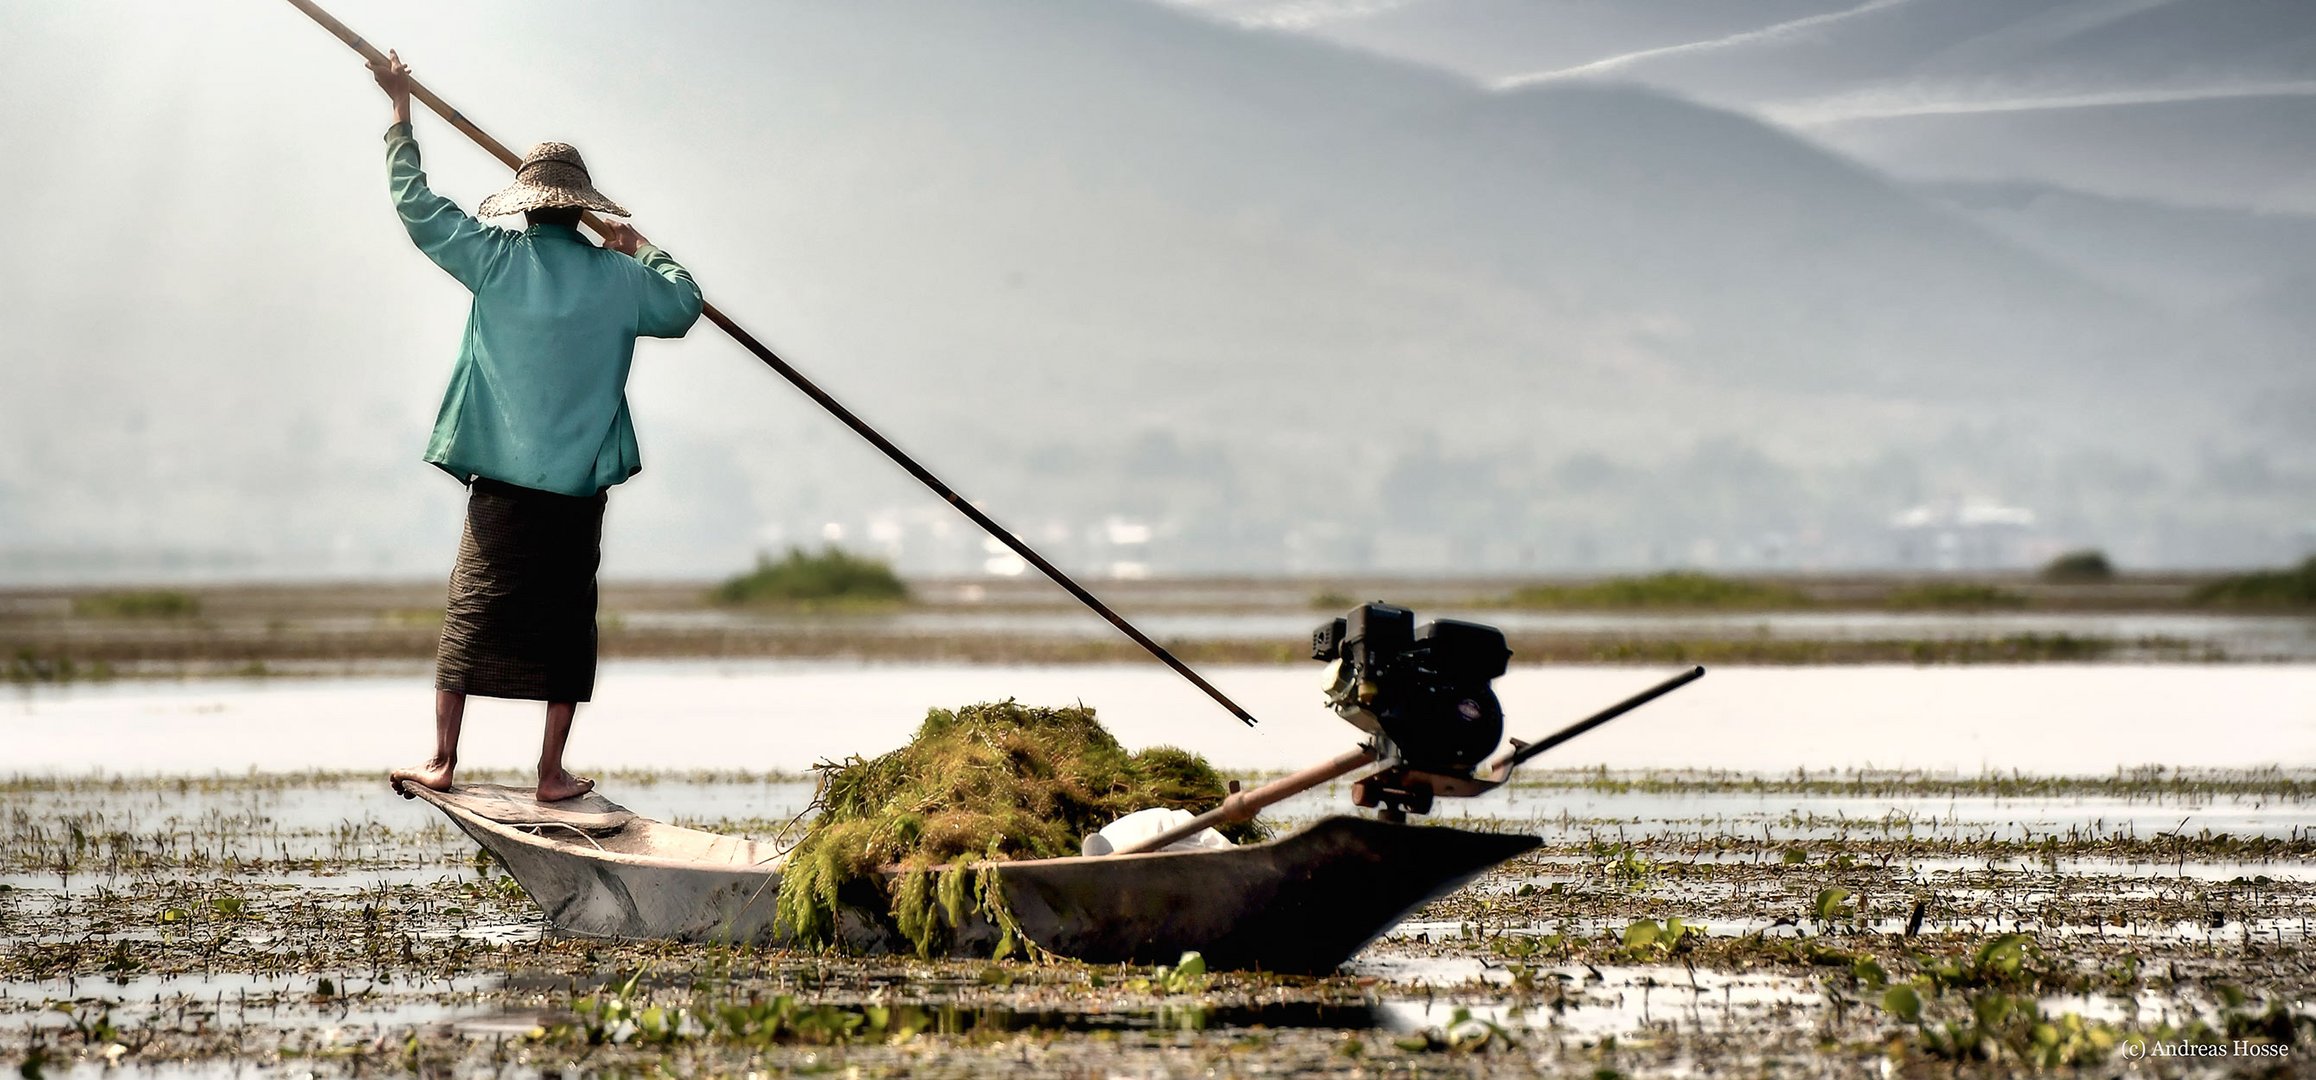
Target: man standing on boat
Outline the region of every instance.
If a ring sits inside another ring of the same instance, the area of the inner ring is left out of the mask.
[[[603,249],[588,243],[577,229],[583,210],[626,217],[627,211],[595,190],[579,152],[564,143],[541,143],[523,160],[513,184],[477,206],[483,217],[524,213],[529,227],[517,232],[486,226],[428,188],[410,125],[410,70],[393,54],[371,70],[393,105],[386,140],[391,189],[400,218],[414,244],[474,295],[464,339],[425,457],[470,487],[465,526],[450,586],[435,675],[437,746],[425,765],[393,771],[390,782],[447,790],[453,781],[464,708],[469,694],[547,702],[536,795],[540,803],[576,798],[594,784],[567,771],[561,759],[578,703],[591,698],[596,668],[596,575],[607,489],[640,472],[639,452],[624,392],[637,337],[681,337],[703,312],[702,295],[683,266],[625,225],[609,224]]]

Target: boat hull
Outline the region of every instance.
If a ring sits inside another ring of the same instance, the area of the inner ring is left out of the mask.
[[[1048,952],[1096,963],[1171,963],[1187,951],[1199,951],[1211,968],[1316,973],[1334,969],[1413,910],[1538,845],[1536,837],[1388,823],[1337,815],[1270,842],[1220,849],[988,863],[1024,936]],[[567,815],[520,800],[521,790],[484,788],[419,793],[492,854],[543,909],[553,930],[594,937],[786,944],[774,917],[780,876],[774,848],[753,841],[653,822],[595,796]],[[883,952],[909,948],[887,914],[887,897],[875,883],[862,883],[840,896],[837,938],[850,951]],[[995,928],[976,918],[951,934],[957,953],[986,955],[998,940]]]
[[[613,938],[663,938],[690,941],[756,942],[770,939],[780,875],[775,871],[707,865],[661,866],[647,862],[601,858],[568,842],[537,843],[511,837],[485,823],[454,813],[451,818],[493,856],[541,907],[554,930],[585,936]]]
[[[1210,967],[1314,974],[1331,971],[1412,911],[1540,844],[1537,837],[1389,823],[1335,815],[1271,842],[1229,849],[1046,860],[1006,864],[998,868],[1008,903],[1027,936],[1049,951],[1091,962],[1172,963],[1185,951],[1199,951]]]

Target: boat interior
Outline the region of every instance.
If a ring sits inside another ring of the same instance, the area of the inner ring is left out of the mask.
[[[458,785],[445,792],[420,789],[416,794],[446,811],[490,823],[552,845],[612,854],[745,869],[777,869],[786,853],[781,844],[672,825],[640,816],[595,792],[550,804],[539,804],[532,788],[488,784]]]

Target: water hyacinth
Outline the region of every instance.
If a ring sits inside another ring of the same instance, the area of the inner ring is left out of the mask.
[[[909,744],[882,756],[821,765],[816,818],[785,864],[778,900],[780,925],[806,943],[833,943],[839,893],[869,882],[883,888],[895,924],[923,956],[944,948],[951,930],[979,914],[1001,929],[1000,955],[1023,947],[994,876],[974,869],[974,862],[1077,856],[1082,837],[1133,811],[1157,806],[1203,812],[1227,795],[1224,780],[1200,756],[1166,746],[1128,753],[1086,707],[1040,708],[1007,701],[931,711]],[[1249,822],[1222,830],[1235,841],[1260,839],[1261,826]]]

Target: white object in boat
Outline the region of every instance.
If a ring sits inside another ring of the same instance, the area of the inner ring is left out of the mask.
[[[1081,845],[1082,855],[1107,855],[1190,821],[1195,815],[1185,810],[1166,808],[1150,808],[1128,814],[1084,839]],[[1226,849],[1237,846],[1214,829],[1209,828],[1167,845],[1163,851],[1188,851]]]

